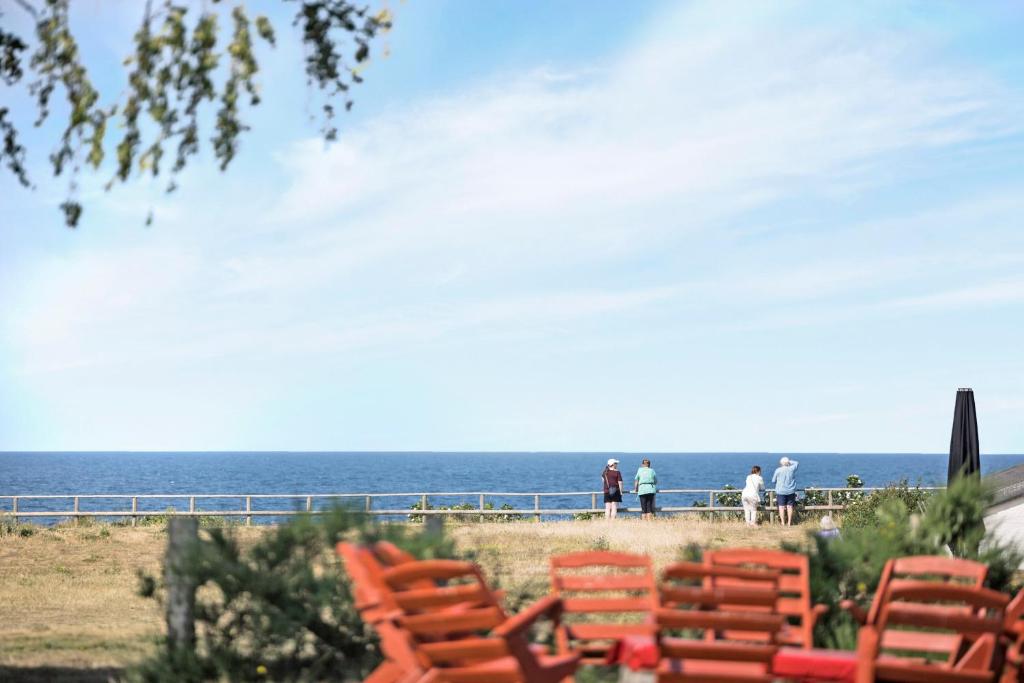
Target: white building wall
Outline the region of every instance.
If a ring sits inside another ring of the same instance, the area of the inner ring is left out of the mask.
[[[1015,545],[1024,553],[1024,499],[1018,499],[996,506],[995,511],[985,517],[986,529],[993,533],[1001,544]]]

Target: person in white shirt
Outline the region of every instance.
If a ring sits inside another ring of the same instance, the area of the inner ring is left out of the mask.
[[[761,473],[761,468],[756,465],[752,467],[751,472],[746,478],[746,482],[741,494],[741,498],[744,514],[746,524],[750,526],[757,526],[757,510],[761,500],[761,494],[765,489],[765,485]]]

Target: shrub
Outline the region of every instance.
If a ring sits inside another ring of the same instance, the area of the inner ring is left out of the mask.
[[[830,607],[816,628],[816,642],[825,647],[852,649],[856,641],[856,626],[851,618],[837,606],[842,599],[852,599],[866,606],[873,596],[885,562],[892,558],[914,555],[955,555],[984,562],[990,567],[986,584],[997,590],[1008,591],[1014,574],[1023,557],[1016,549],[1002,546],[984,533],[983,514],[991,498],[977,477],[966,477],[956,481],[946,491],[930,495],[916,488],[910,489],[905,482],[874,493],[853,505],[854,511],[845,515],[841,537],[833,539],[823,539],[815,535],[804,550],[810,554],[812,600]],[[790,550],[801,550],[791,545]]]
[[[35,525],[27,525],[22,523],[18,524],[15,523],[13,515],[9,515],[5,513],[0,513],[0,537],[9,536],[30,537],[35,533]]]
[[[725,484],[722,488],[724,492],[716,494],[716,505],[724,507],[740,507],[742,503],[741,496],[741,491],[729,484]]]
[[[876,512],[890,501],[896,501],[900,503],[910,512],[921,512],[930,495],[929,491],[923,490],[918,486],[911,488],[906,479],[873,492],[869,495],[851,501],[843,513],[843,529],[873,527],[878,523]]]
[[[740,490],[730,484],[726,484],[721,488],[724,492],[716,494],[716,506],[725,507],[740,507],[742,504],[742,494]],[[731,513],[715,513],[721,519],[743,519],[742,512],[733,512]]]
[[[197,644],[194,650],[164,648],[129,674],[134,681],[278,680],[287,681],[334,679],[341,670],[362,679],[380,660],[376,636],[364,625],[354,607],[348,583],[333,547],[342,538],[368,542],[381,539],[393,540],[419,557],[452,557],[453,544],[436,534],[412,533],[395,525],[375,525],[360,515],[337,508],[318,519],[302,514],[288,523],[271,529],[255,544],[243,549],[231,527],[203,529],[184,569],[198,587],[195,609]],[[160,599],[159,581],[151,576],[141,576],[140,593]]]
[[[484,515],[484,522],[507,522],[518,521],[524,518],[524,513],[509,512],[508,514]],[[467,502],[448,506],[435,507],[428,502],[426,510],[476,511],[479,507]],[[426,515],[409,514],[408,518],[410,522],[423,522]],[[515,511],[516,507],[504,502],[498,509],[502,511]],[[422,501],[418,501],[408,509],[412,510],[423,510]],[[495,510],[494,503],[486,502],[483,508],[486,512]],[[454,518],[460,521],[473,518],[468,515],[461,515]]]

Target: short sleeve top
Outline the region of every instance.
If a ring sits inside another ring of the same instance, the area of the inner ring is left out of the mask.
[[[638,470],[635,477],[635,482],[637,485],[637,494],[642,495],[653,494],[657,492],[657,479],[656,472],[650,467],[645,467],[641,466]]]
[[[622,476],[620,471],[606,468],[603,473],[602,477],[603,481],[603,492],[607,494],[611,485],[617,485],[621,492],[622,487],[621,483],[622,481]]]

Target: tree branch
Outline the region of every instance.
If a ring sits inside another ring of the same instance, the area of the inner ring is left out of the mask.
[[[16,4],[31,15],[34,19],[38,19],[38,12],[35,7],[29,4],[27,0],[14,0]]]

